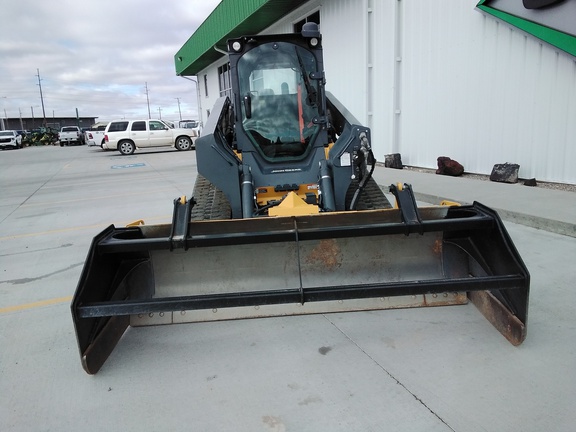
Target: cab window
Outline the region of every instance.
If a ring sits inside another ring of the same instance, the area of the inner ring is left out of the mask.
[[[238,71],[240,83],[240,90],[243,100],[249,100],[249,104],[244,104],[241,108],[243,128],[257,149],[270,161],[298,160],[306,157],[320,128],[313,120],[319,116],[318,97],[318,83],[309,77],[317,68],[316,60],[313,54],[308,50],[290,43],[274,42],[257,46],[246,53],[238,62]]]

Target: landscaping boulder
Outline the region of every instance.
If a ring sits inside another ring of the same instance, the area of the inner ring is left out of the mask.
[[[385,167],[390,168],[399,169],[403,169],[403,163],[402,165],[401,155],[398,153],[393,153],[395,154],[391,154],[385,155]]]
[[[451,176],[461,176],[464,172],[464,167],[458,162],[448,157],[438,157],[437,159],[438,169],[436,170],[436,174],[446,175]]]
[[[512,183],[517,183],[518,179],[519,165],[517,164],[506,163],[502,164],[498,164],[494,165],[492,172],[490,176],[490,180],[495,182]]]

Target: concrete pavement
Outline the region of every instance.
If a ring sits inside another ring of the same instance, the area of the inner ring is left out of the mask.
[[[81,368],[69,306],[92,238],[109,224],[122,225],[141,218],[148,224],[170,223],[173,198],[191,193],[196,173],[194,152],[157,151],[139,152],[130,157],[86,147],[40,147],[0,153],[0,431],[145,431],[172,430],[262,432],[311,431],[404,431],[409,432],[572,431],[576,422],[576,370],[576,326],[573,314],[576,244],[575,238],[508,222],[506,226],[532,276],[527,340],[519,347],[512,347],[485,319],[473,305],[287,317],[129,329],[98,375],[88,376]],[[439,197],[466,202],[477,201],[515,214],[520,208],[529,218],[573,220],[573,194],[416,173],[378,167],[375,176],[379,183],[411,182],[420,200],[436,202]],[[545,207],[557,210],[549,214],[541,214]]]

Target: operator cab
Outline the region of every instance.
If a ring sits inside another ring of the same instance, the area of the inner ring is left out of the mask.
[[[240,118],[238,124],[242,129],[241,133],[247,137],[250,145],[268,162],[282,162],[303,160],[309,155],[320,132],[324,108],[323,95],[323,79],[322,66],[309,46],[288,41],[276,40],[271,41],[248,39],[230,41],[231,52],[244,51],[234,62],[237,69],[238,87],[236,91],[239,109],[237,114]]]

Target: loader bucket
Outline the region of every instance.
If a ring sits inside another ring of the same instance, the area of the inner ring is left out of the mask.
[[[336,213],[302,216],[189,222],[191,201],[183,205],[176,200],[173,224],[122,228],[108,227],[93,240],[71,307],[83,368],[92,375],[99,370],[129,325],[166,324],[183,322],[393,307],[462,303],[462,292],[466,292],[490,322],[515,346],[525,339],[529,284],[529,274],[496,213],[478,202],[470,206],[413,208]]]

